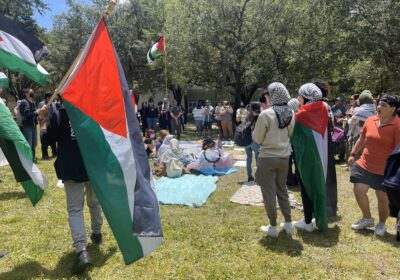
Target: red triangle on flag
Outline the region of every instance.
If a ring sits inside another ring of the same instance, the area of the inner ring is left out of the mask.
[[[103,19],[101,19],[87,44],[87,52],[83,51],[81,55],[86,55],[82,63],[78,63],[73,72],[75,74],[65,87],[62,93],[62,98],[76,107],[94,120],[104,129],[126,138],[127,137],[126,118],[122,88],[120,80],[120,75],[114,48],[108,33],[107,28]]]
[[[295,118],[296,122],[297,122],[317,132],[322,135],[322,138],[324,138],[328,123],[328,113],[325,104],[321,101],[316,102],[301,106],[296,114]]]

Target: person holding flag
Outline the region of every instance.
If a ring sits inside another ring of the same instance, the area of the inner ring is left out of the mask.
[[[314,214],[316,222],[316,227],[323,232],[327,230],[326,184],[328,151],[328,112],[326,107],[322,101],[322,92],[315,84],[309,83],[300,87],[298,99],[301,106],[295,116],[295,126],[291,140],[294,151],[295,161],[298,170],[301,193],[304,211],[304,220],[295,223],[295,227],[299,229],[311,232],[316,228],[312,221]]]
[[[57,158],[54,164],[57,178],[63,181],[67,202],[68,220],[75,249],[77,253],[77,258],[72,268],[72,273],[74,274],[82,272],[93,263],[86,249],[86,230],[83,213],[85,194],[86,193],[87,204],[90,211],[92,233],[90,237],[94,244],[100,244],[102,240],[101,228],[103,223],[101,207],[91,186],[83,161],[81,153],[78,146],[76,137],[66,112],[61,103],[57,107],[58,112],[53,112],[49,115],[49,108],[46,104],[38,111],[40,119],[48,119],[47,136],[52,141],[56,141],[58,145],[58,149]]]

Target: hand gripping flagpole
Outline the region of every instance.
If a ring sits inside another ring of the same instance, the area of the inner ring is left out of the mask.
[[[57,87],[54,91],[53,94],[49,100],[47,104],[48,108],[55,99],[56,99],[57,95],[60,91],[60,90],[70,75],[78,62],[81,55],[85,47],[86,46],[83,46],[74,61],[65,75]],[[115,8],[117,4],[117,0],[110,0],[108,5],[104,11],[104,12],[103,16],[108,20],[111,14]]]

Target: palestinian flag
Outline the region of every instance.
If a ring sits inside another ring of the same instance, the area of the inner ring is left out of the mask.
[[[29,32],[20,24],[11,20],[0,14],[0,66],[8,69],[12,71],[21,72],[34,81],[41,85],[45,85],[49,76],[48,72],[39,64],[37,63],[42,58],[48,54],[46,46]]]
[[[326,181],[328,157],[328,133],[327,129],[328,123],[328,113],[326,107],[322,101],[318,101],[307,105],[301,106],[295,116],[296,121],[291,141],[295,154],[296,165],[298,169],[301,180],[305,189],[313,204],[313,208],[317,226],[320,231],[327,231]]]
[[[148,62],[149,63],[153,62],[156,58],[160,57],[165,51],[164,36],[161,36],[156,42],[149,50],[147,54],[147,58]]]
[[[12,117],[10,112],[6,106],[2,103],[0,103],[0,148],[3,152],[13,172],[17,182],[21,183],[33,206],[35,206],[42,196],[44,191],[48,184],[47,178],[43,176],[35,164],[33,164],[33,157],[31,148]]]
[[[101,18],[73,67],[65,82],[61,87],[63,102],[76,136],[87,172],[95,192],[124,258],[126,264],[131,263],[148,254],[161,245],[163,239],[158,202],[154,189],[148,160],[141,137],[141,133],[135,113],[130,93],[121,64],[108,33],[105,21]]]
[[[9,86],[9,80],[7,76],[2,72],[0,72],[0,88],[8,88]]]

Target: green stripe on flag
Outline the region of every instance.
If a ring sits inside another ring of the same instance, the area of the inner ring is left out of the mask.
[[[296,165],[298,169],[301,180],[307,193],[312,201],[317,226],[319,230],[325,232],[327,228],[326,189],[326,185],[323,167],[313,133],[311,129],[296,122],[291,140],[295,154]]]
[[[138,259],[143,257],[143,252],[138,238],[133,235],[133,224],[129,206],[127,189],[125,184],[123,171],[118,160],[113,153],[108,143],[100,126],[94,120],[83,113],[73,105],[64,100],[64,105],[77,137],[79,146],[86,169],[97,197],[107,220],[122,252],[126,264],[131,263]],[[92,139],[96,139],[95,143]]]
[[[43,195],[43,189],[38,186],[33,182],[31,177],[28,172],[24,167],[21,161],[21,156],[32,162],[32,151],[29,145],[7,109],[4,105],[0,104],[0,146],[12,169],[17,182],[21,182],[21,183],[34,207]]]
[[[0,66],[1,66],[10,70],[20,72],[24,74],[31,79],[44,87],[46,85],[49,75],[38,70],[40,66],[29,63],[19,57],[8,52],[4,50],[0,49]]]

